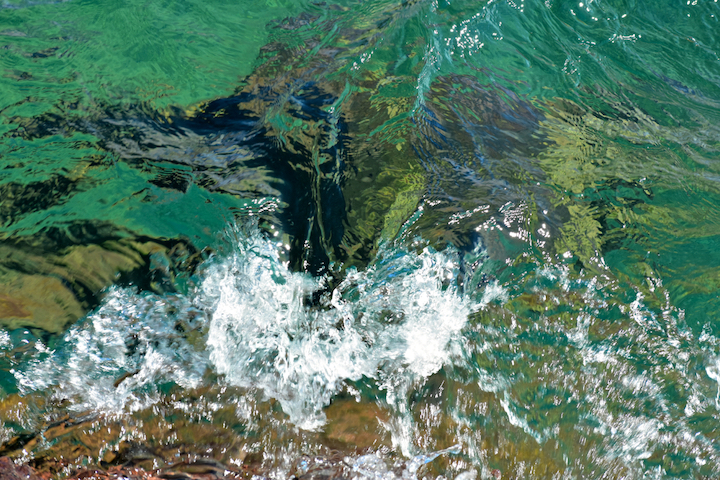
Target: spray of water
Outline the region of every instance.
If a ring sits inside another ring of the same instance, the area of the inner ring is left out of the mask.
[[[419,253],[384,248],[370,267],[363,271],[349,271],[341,283],[331,290],[326,290],[326,280],[288,271],[283,265],[276,248],[255,231],[242,239],[233,255],[211,267],[202,286],[202,302],[211,312],[207,344],[213,366],[232,384],[245,387],[259,387],[270,397],[277,399],[294,424],[307,429],[315,429],[324,423],[322,410],[343,387],[345,381],[365,377],[379,379],[391,395],[411,377],[426,377],[436,372],[457,353],[457,342],[470,312],[479,307],[478,303],[461,295],[455,282],[459,267],[457,252],[436,252],[424,247]],[[323,292],[315,305],[308,306],[308,298]]]
[[[351,270],[331,289],[328,279],[290,271],[283,261],[280,248],[252,225],[232,230],[233,247],[227,255],[212,259],[202,272],[195,288],[187,295],[161,296],[116,287],[109,291],[102,306],[81,323],[71,329],[53,350],[37,347],[34,357],[13,372],[23,393],[50,389],[57,399],[70,399],[76,411],[127,412],[147,407],[160,399],[158,385],[171,382],[184,388],[194,388],[206,381],[207,372],[220,375],[221,381],[236,387],[259,389],[268,397],[278,401],[292,424],[304,429],[317,429],[324,424],[323,410],[349,380],[372,379],[385,391],[389,407],[402,413],[408,388],[415,382],[428,377],[461,354],[462,331],[470,313],[480,308],[488,298],[502,294],[501,288],[488,288],[487,298],[474,299],[462,292],[458,282],[461,256],[452,248],[440,253],[418,243],[412,249],[383,247],[374,262],[364,271]],[[394,441],[408,455],[412,449],[399,421]]]

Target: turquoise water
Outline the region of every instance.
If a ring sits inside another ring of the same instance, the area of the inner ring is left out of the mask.
[[[662,2],[600,1],[228,2],[70,2],[3,2],[0,6],[0,452],[62,479],[85,467],[138,465],[150,470],[196,472],[198,458],[243,477],[446,478],[717,478],[720,474],[720,76],[719,4],[715,1]]]

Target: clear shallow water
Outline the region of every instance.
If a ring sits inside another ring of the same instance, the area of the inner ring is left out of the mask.
[[[720,394],[718,196],[720,65],[718,54],[718,3],[564,2],[391,2],[199,4],[6,2],[0,12],[2,141],[0,395],[1,451],[63,476],[79,465],[110,465],[131,461],[155,469],[201,455],[270,478],[334,475],[363,478],[712,478],[718,476]]]

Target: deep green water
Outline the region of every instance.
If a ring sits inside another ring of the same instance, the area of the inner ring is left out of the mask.
[[[136,464],[155,469],[200,456],[264,478],[339,476],[382,480],[428,478],[719,478],[720,472],[720,5],[717,1],[377,1],[31,2],[2,0],[0,14],[0,452],[62,477],[82,466]]]

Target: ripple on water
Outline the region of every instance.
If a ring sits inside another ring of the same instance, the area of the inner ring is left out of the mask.
[[[623,301],[616,296],[618,279],[579,276],[566,266],[543,266],[517,283],[520,290],[512,292],[492,282],[472,282],[473,270],[453,248],[438,253],[416,240],[409,248],[386,244],[366,271],[348,270],[342,280],[289,271],[283,260],[281,247],[254,227],[233,230],[233,248],[207,261],[189,295],[140,294],[128,288],[112,288],[100,308],[51,346],[37,339],[24,351],[11,352],[17,360],[12,372],[21,394],[50,396],[50,402],[65,402],[65,411],[124,422],[123,418],[168,409],[215,422],[233,417],[242,443],[262,432],[263,443],[241,447],[265,451],[274,472],[286,472],[302,452],[320,448],[321,443],[296,443],[298,435],[326,435],[325,407],[348,396],[377,405],[378,428],[389,431],[392,443],[370,435],[377,457],[349,456],[339,468],[353,470],[359,477],[388,478],[398,474],[388,447],[412,460],[402,466],[407,472],[422,452],[438,451],[459,442],[458,452],[423,467],[433,472],[467,476],[480,467],[483,476],[497,468],[517,474],[542,469],[570,474],[605,471],[634,476],[653,471],[671,451],[676,459],[663,471],[713,471],[718,459],[716,434],[708,417],[718,411],[717,341],[709,334],[696,339],[684,324],[682,312],[669,306],[657,313],[640,293]],[[575,444],[580,456],[571,460],[558,446]],[[301,428],[297,434],[285,433],[284,418]],[[480,289],[466,292],[458,282],[462,277]],[[123,433],[108,443],[119,449]],[[181,397],[203,399],[194,407]],[[483,262],[468,262],[478,270]]]

